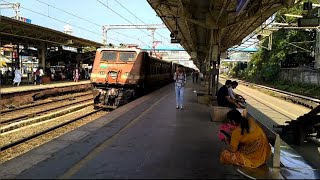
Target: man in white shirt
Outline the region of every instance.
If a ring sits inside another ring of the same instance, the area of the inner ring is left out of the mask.
[[[44,73],[42,67],[40,67],[39,70],[39,82],[41,86],[42,84],[42,80],[43,82],[42,78],[44,75]]]
[[[234,89],[238,86],[238,82],[237,81],[233,81],[231,85],[228,89],[229,96],[242,107],[244,108],[245,106],[245,99],[240,95],[235,93],[233,90]]]

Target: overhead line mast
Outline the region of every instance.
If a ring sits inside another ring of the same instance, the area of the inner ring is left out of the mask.
[[[19,20],[20,4],[21,3],[11,3],[7,2],[9,3],[4,3],[0,4],[0,9],[13,9],[15,12],[15,19],[18,20]]]
[[[154,47],[153,43],[158,42],[160,41],[155,41],[154,34],[155,30],[157,29],[161,29],[168,28],[163,24],[146,24],[144,25],[105,25],[101,28],[103,28],[103,44],[106,45],[107,45],[107,34],[108,30],[113,29],[146,29],[151,31],[152,42],[152,46],[150,47]]]

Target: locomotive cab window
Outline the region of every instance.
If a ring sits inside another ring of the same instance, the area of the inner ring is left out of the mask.
[[[132,61],[135,61],[136,53],[134,52],[120,52],[120,61],[130,61],[128,62]]]
[[[117,57],[117,56],[116,52],[112,51],[102,51],[102,56],[101,60],[108,61],[116,61]]]

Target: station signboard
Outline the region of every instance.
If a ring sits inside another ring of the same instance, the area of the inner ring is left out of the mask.
[[[319,17],[305,17],[303,18],[299,18],[298,21],[298,27],[318,27],[320,25],[320,21]]]
[[[24,22],[32,24],[31,23],[31,19],[25,18],[20,16],[19,19],[19,20]]]

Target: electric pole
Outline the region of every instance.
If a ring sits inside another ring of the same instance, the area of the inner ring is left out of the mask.
[[[147,25],[105,25],[102,27],[103,33],[103,38],[102,43],[105,45],[107,45],[107,34],[108,30],[113,29],[146,29],[151,31],[151,35],[152,39],[151,47],[153,47],[153,43],[155,42],[154,34],[156,29],[161,29],[168,28],[163,24],[151,24]]]
[[[20,3],[3,3],[1,4],[0,5],[0,9],[13,9],[15,12],[15,19],[18,20],[19,20],[19,16],[20,8],[19,10],[20,6]]]

